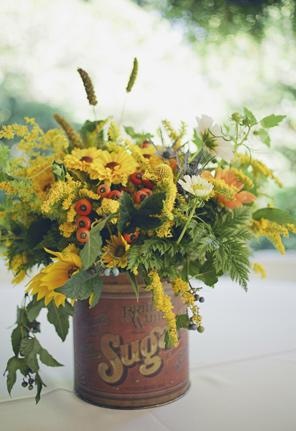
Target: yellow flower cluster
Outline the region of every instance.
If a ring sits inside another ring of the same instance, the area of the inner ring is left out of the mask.
[[[259,220],[253,220],[251,227],[257,237],[264,236],[272,242],[275,247],[281,254],[285,254],[285,249],[284,245],[282,241],[282,237],[289,237],[289,232],[296,233],[296,225],[292,224],[279,224],[263,218]]]
[[[116,213],[119,210],[120,204],[117,200],[115,200],[107,198],[103,198],[101,202],[101,206],[97,209],[97,213],[100,215],[104,216]],[[112,224],[117,222],[117,218],[115,217],[111,219]]]
[[[257,176],[257,175],[270,178],[274,180],[276,184],[280,187],[282,187],[282,183],[278,177],[274,174],[272,170],[261,161],[252,158],[250,155],[246,154],[238,154],[238,152],[235,156],[234,161],[239,163],[240,166],[247,166],[245,167],[251,166],[253,170],[254,175]]]
[[[171,228],[173,224],[173,211],[176,197],[177,193],[177,188],[174,179],[173,171],[169,165],[162,163],[155,167],[150,169],[144,176],[156,182],[159,186],[160,190],[165,191],[165,199],[163,205],[162,217],[167,220],[161,225],[156,232],[158,237],[167,237],[171,235]]]
[[[214,188],[214,195],[219,194],[217,195],[221,195],[230,200],[232,200],[238,191],[238,188],[233,185],[228,184],[222,179],[213,178],[213,179],[209,181],[213,184]]]
[[[255,262],[254,264],[253,262],[252,268],[255,273],[261,276],[262,279],[266,278],[266,271],[263,265],[257,262]]]
[[[164,292],[164,288],[159,276],[156,272],[153,271],[149,273],[150,283],[147,287],[147,289],[152,291],[153,298],[153,302],[155,307],[158,311],[162,312],[167,324],[169,336],[172,346],[178,346],[178,339],[176,323],[176,317],[174,312],[172,303],[170,297]]]
[[[43,202],[41,209],[43,213],[47,214],[51,214],[55,210],[55,206],[61,203],[64,210],[69,210],[78,193],[81,186],[81,182],[73,180],[73,178],[68,174],[66,177],[66,181],[59,181],[55,182],[51,188],[46,201]]]
[[[17,284],[21,282],[24,278],[26,275],[26,271],[23,269],[25,264],[27,263],[27,259],[26,255],[24,253],[15,255],[9,263],[9,269],[11,269],[14,275],[14,277],[12,281],[12,283]]]
[[[0,190],[5,192],[6,194],[13,195],[15,193],[15,189],[14,188],[10,183],[6,181],[2,181],[1,183],[0,181]]]
[[[181,297],[183,303],[187,305],[190,310],[192,314],[191,318],[192,322],[198,326],[201,326],[202,322],[202,318],[199,313],[199,309],[195,302],[194,296],[191,292],[189,286],[189,284],[180,278],[177,278],[173,281],[172,286],[173,290],[176,295]]]

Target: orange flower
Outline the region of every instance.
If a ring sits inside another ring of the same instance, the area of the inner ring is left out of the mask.
[[[236,189],[237,189],[237,193],[235,193],[232,199],[227,199],[224,195],[217,194],[217,199],[220,204],[228,208],[232,209],[240,207],[245,204],[251,203],[255,201],[256,197],[255,195],[247,191],[243,191],[244,184],[243,184],[231,169],[220,170],[220,168],[216,174],[215,178],[219,180],[223,180],[226,184]]]

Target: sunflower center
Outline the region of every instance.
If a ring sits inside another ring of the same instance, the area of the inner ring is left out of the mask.
[[[114,168],[120,165],[116,162],[113,161],[108,163],[105,165],[105,167],[110,169],[112,170],[116,169]]]
[[[89,156],[84,156],[79,160],[82,161],[83,161],[87,163],[91,163],[93,162],[93,158]]]
[[[43,188],[43,190],[42,188],[43,192],[47,193],[50,189],[51,187],[51,183],[47,183]]]
[[[124,246],[122,245],[120,245],[116,247],[114,254],[115,257],[121,257],[125,254],[125,250],[126,251]]]
[[[72,266],[68,269],[68,273],[67,273],[69,278],[71,278],[71,277],[73,274],[77,269],[77,268],[76,266]]]

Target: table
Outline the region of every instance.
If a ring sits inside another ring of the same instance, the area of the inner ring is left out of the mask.
[[[11,400],[5,391],[4,379],[0,379],[0,422],[2,431],[30,431],[75,430],[166,431],[194,430],[211,431],[296,431],[296,312],[296,275],[295,271],[296,255],[292,254],[284,258],[269,254],[256,256],[257,261],[264,262],[270,275],[266,281],[251,277],[248,294],[227,278],[223,278],[215,289],[206,288],[204,294],[206,301],[201,307],[206,331],[202,334],[190,333],[191,388],[186,396],[174,403],[153,409],[130,411],[111,410],[90,405],[78,399],[72,392],[72,380],[73,366],[71,333],[65,344],[58,341],[52,329],[46,324],[40,340],[65,367],[58,369],[43,368],[43,376],[48,386],[46,393],[37,407],[27,391],[16,386]],[[6,273],[0,268],[1,277],[0,350],[0,369],[5,369],[5,362],[10,354],[8,326],[13,323],[16,303],[22,299],[23,287],[11,287]]]

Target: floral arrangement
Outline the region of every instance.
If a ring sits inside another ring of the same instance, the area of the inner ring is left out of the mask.
[[[4,125],[0,131],[0,164],[0,227],[2,250],[9,268],[14,274],[13,283],[19,283],[34,266],[40,271],[27,283],[24,301],[17,311],[17,321],[11,337],[14,355],[7,362],[7,386],[10,393],[16,381],[18,371],[23,377],[22,386],[37,390],[36,399],[38,403],[44,383],[40,375],[40,365],[61,366],[40,343],[35,335],[41,330],[37,318],[42,309],[47,309],[47,317],[62,340],[66,338],[75,301],[87,299],[91,308],[99,302],[104,279],[123,273],[128,275],[136,297],[139,293],[139,280],[152,292],[155,309],[162,313],[167,322],[166,345],[171,348],[178,344],[178,329],[183,328],[204,332],[198,304],[205,301],[198,288],[193,288],[189,282],[193,278],[208,286],[214,286],[222,274],[228,274],[245,289],[251,267],[249,241],[253,238],[263,236],[269,239],[280,252],[284,253],[282,237],[296,231],[296,227],[289,214],[272,206],[272,199],[261,192],[265,183],[270,180],[281,186],[280,181],[263,162],[253,157],[248,140],[251,135],[261,139],[264,145],[269,145],[270,141],[268,130],[282,121],[284,116],[270,115],[258,121],[246,107],[242,113],[234,113],[226,124],[220,127],[210,118],[204,115],[197,119],[197,127],[189,133],[184,122],[176,130],[169,121],[163,121],[155,136],[116,124],[112,118],[84,122],[78,134],[62,116],[55,115],[59,128],[43,131],[33,118],[25,118],[25,124]],[[180,316],[175,314],[170,297],[163,288],[162,280],[170,281],[175,295],[180,296],[188,311]],[[90,105],[96,106],[97,100],[91,79],[85,70],[77,69],[83,82]],[[138,65],[136,59],[125,91],[132,91],[137,74]],[[264,269],[256,263],[252,268],[264,275]]]

